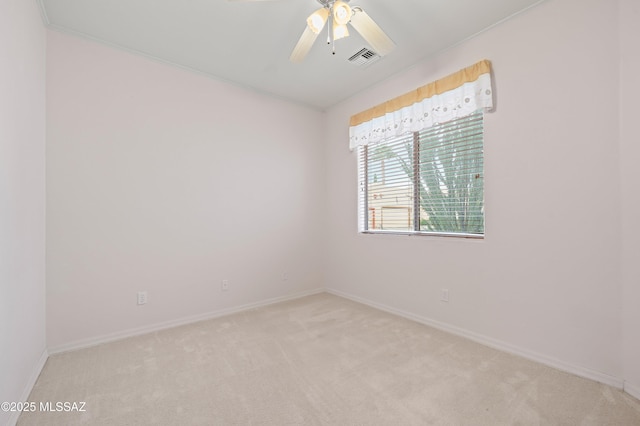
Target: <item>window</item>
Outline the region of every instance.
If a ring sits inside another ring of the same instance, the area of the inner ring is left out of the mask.
[[[493,110],[493,94],[490,61],[483,60],[459,71],[351,116],[349,131],[349,148],[358,150],[359,188],[359,231],[368,233],[424,234],[482,238],[484,234],[484,211],[483,128],[484,112]]]
[[[483,144],[483,111],[480,110],[470,115],[432,126],[420,131],[386,139],[358,147],[359,189],[359,226],[361,232],[380,233],[427,234],[472,237],[482,237],[484,233]]]

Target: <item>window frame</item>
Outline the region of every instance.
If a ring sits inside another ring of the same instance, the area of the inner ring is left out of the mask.
[[[484,111],[480,109],[469,115],[452,120],[447,123],[465,119],[478,113],[480,117],[481,137],[479,153],[482,164],[481,174],[482,184],[482,233],[455,232],[445,231],[430,231],[420,230],[421,209],[420,196],[420,187],[417,183],[420,178],[420,131],[413,132],[412,159],[413,178],[411,179],[413,188],[413,200],[411,204],[413,212],[413,230],[389,229],[369,229],[370,218],[369,213],[369,189],[371,183],[369,179],[369,169],[371,161],[369,157],[369,145],[360,145],[357,149],[358,189],[358,233],[370,235],[391,235],[424,236],[471,239],[484,239],[486,234],[484,167]],[[378,143],[382,143],[404,137],[408,139],[406,133]]]

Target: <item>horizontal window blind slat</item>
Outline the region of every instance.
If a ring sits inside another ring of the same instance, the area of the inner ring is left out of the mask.
[[[423,169],[418,176],[419,179],[424,180],[430,175],[434,175],[452,179],[456,179],[457,182],[463,179],[467,181],[474,179],[479,179],[483,178],[482,169],[475,167],[464,167],[466,168],[452,169],[454,168],[445,169],[431,170]],[[458,176],[450,177],[456,173],[458,173]]]

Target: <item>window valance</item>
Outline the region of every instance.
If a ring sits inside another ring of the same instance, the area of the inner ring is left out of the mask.
[[[391,137],[399,136],[405,133],[419,131],[439,123],[466,116],[480,109],[489,110],[493,108],[493,94],[491,78],[491,65],[488,60],[484,60],[448,76],[352,116],[350,122],[350,149]]]

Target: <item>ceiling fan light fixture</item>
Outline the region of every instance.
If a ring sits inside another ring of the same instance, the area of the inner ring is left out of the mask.
[[[362,8],[357,6],[351,7],[347,4],[350,0],[317,0],[323,7],[317,10],[308,16],[305,28],[290,56],[290,61],[296,63],[302,62],[309,52],[323,28],[327,26],[327,44],[332,45],[332,51],[335,56],[335,41],[350,36],[347,24],[351,25],[377,53],[379,57],[386,56],[396,45],[367,14]]]
[[[328,18],[329,13],[328,9],[324,8],[320,8],[310,15],[307,19],[307,25],[315,34],[319,34],[323,28]]]
[[[333,38],[334,40],[338,40],[349,36],[348,28],[346,24],[338,24],[334,19],[333,24]]]
[[[337,24],[342,25],[346,25],[350,20],[352,15],[352,11],[348,4],[341,0],[339,0],[334,3],[332,8],[333,14],[333,19]]]

